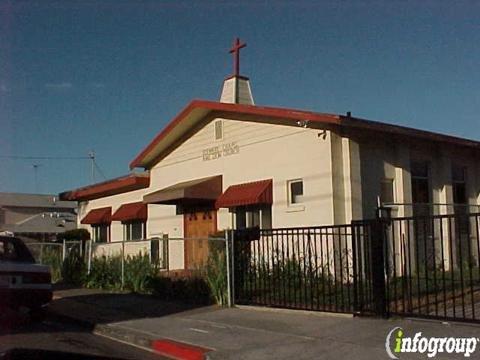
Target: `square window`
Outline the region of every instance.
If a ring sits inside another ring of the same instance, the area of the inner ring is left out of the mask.
[[[100,243],[108,242],[109,230],[110,226],[106,224],[99,224],[97,225],[92,225],[93,231],[93,240],[96,242],[102,242]]]
[[[303,180],[293,180],[288,183],[289,199],[289,204],[298,204],[303,203],[303,194],[304,196],[303,187]]]
[[[145,236],[144,232],[145,226],[145,222],[139,221],[134,221],[132,222],[128,222],[124,223],[125,230],[124,235],[125,236],[124,240],[128,241],[135,240],[142,240]]]

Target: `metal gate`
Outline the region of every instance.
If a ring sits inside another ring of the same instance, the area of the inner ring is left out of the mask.
[[[374,285],[371,269],[371,236],[373,227],[371,223],[349,225],[291,228],[261,230],[257,229],[237,230],[234,234],[234,298],[236,303],[298,309],[348,313],[360,311],[365,312],[373,312],[375,308],[373,291]]]
[[[353,222],[347,225],[273,229],[251,229],[234,231],[233,254],[234,262],[233,289],[235,303],[297,309],[385,316],[393,315],[414,316],[451,320],[480,322],[480,269],[479,214],[466,214],[457,216],[453,215],[370,220]]]

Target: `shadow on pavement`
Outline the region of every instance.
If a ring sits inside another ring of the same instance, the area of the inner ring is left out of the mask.
[[[212,305],[196,304],[188,304],[177,302],[171,302],[163,301],[152,296],[129,293],[109,293],[101,292],[84,294],[73,291],[69,291],[69,295],[52,301],[49,307],[51,312],[57,315],[61,315],[76,319],[93,325],[111,323],[146,318],[154,318],[166,316],[178,313],[197,309],[210,307]]]
[[[129,293],[110,293],[100,290],[78,289],[63,290],[56,292],[57,296],[49,305],[46,312],[47,321],[63,324],[68,327],[68,331],[83,332],[92,332],[96,325],[146,318],[156,318],[198,309],[211,307],[203,305],[168,302],[160,300],[152,296]],[[56,329],[48,326],[42,326],[41,322],[30,319],[28,315],[17,312],[0,314],[0,336],[14,334],[57,331]]]
[[[0,360],[45,360],[50,359],[54,360],[58,359],[81,360],[97,360],[110,359],[114,360],[118,358],[100,356],[59,351],[44,350],[34,349],[14,349],[8,351],[4,353],[0,353]]]

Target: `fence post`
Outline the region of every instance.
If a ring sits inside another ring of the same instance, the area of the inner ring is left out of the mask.
[[[121,280],[122,290],[124,289],[125,279],[124,280],[125,273],[124,275],[125,269],[125,240],[123,240],[122,243],[122,252],[121,269]]]
[[[163,268],[168,271],[169,269],[169,239],[168,234],[163,234],[162,239],[162,256]]]
[[[40,264],[43,264],[43,248],[44,244],[42,243],[41,242],[40,249],[40,258],[39,260]]]
[[[360,312],[361,308],[359,304],[359,297],[358,290],[359,284],[357,264],[357,250],[355,226],[353,220],[350,225],[351,229],[352,249],[352,256],[353,278],[353,312]],[[362,286],[361,284],[360,282],[360,286]]]
[[[62,261],[65,261],[66,255],[66,241],[64,238],[63,242],[62,253]]]
[[[225,231],[226,238],[225,236],[226,263],[226,267],[227,275],[226,273],[227,279],[227,299],[228,307],[232,307],[232,299],[231,295],[232,293],[231,289],[230,272],[230,252],[229,248],[230,234],[230,230]]]
[[[375,315],[387,317],[387,305],[386,282],[385,276],[386,268],[384,245],[384,223],[382,219],[379,218],[372,222],[371,235],[371,241],[372,277],[373,302]]]
[[[235,304],[235,231],[231,229],[231,237],[230,235],[231,241],[230,239],[231,247],[231,257],[230,261],[232,265],[231,268],[231,288],[232,304]]]
[[[92,251],[92,246],[93,240],[88,240],[88,245],[89,243],[88,250],[87,268],[87,273],[90,274],[91,270]]]

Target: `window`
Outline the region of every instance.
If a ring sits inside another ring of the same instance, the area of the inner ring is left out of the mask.
[[[429,179],[428,162],[412,162],[411,167],[412,200],[413,204],[413,216],[431,215],[430,200],[430,192]]]
[[[394,199],[394,183],[393,179],[383,179],[381,183],[381,190],[380,197],[382,204],[393,204],[395,200]]]
[[[304,196],[303,187],[303,180],[293,180],[288,182],[289,201],[289,205],[303,203],[303,194]]]
[[[222,120],[216,120],[214,124],[215,140],[222,140],[223,138],[223,124]]]
[[[108,242],[109,240],[110,225],[106,224],[100,224],[98,225],[92,225],[93,233],[93,238],[94,242]]]
[[[234,211],[235,213],[235,229],[241,229],[255,227],[259,227],[262,229],[267,229],[271,228],[272,221],[271,220],[271,206],[244,206],[240,207],[236,207]]]
[[[35,261],[27,247],[21,242],[15,238],[2,238],[0,241],[0,261],[19,262],[23,262],[34,263]]]
[[[467,235],[469,230],[469,217],[465,215],[468,213],[467,202],[468,204],[466,185],[466,168],[457,166],[452,166],[452,186],[454,209],[454,214],[459,216],[456,220],[459,226],[459,233],[463,235]]]
[[[145,238],[146,228],[146,223],[142,221],[134,221],[132,222],[124,223],[124,240],[128,241],[131,240],[141,240]]]
[[[466,187],[466,179],[465,172],[466,174],[465,168],[456,166],[452,166],[452,179],[453,201],[456,204],[467,204]]]

